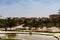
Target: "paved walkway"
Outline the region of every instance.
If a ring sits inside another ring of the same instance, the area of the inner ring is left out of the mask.
[[[53,34],[47,33],[42,33],[38,32],[40,33],[36,32],[32,32],[32,35],[36,34],[34,35],[42,35],[53,36],[59,40],[60,40],[60,33]],[[21,34],[29,34],[29,32],[24,32],[12,31],[0,31],[0,34],[12,33]]]
[[[29,32],[25,32],[13,31],[0,31],[0,34],[12,33],[20,34],[24,33],[22,34],[29,34]],[[48,35],[46,34],[53,35],[49,33],[45,33],[37,32],[32,32],[32,34],[39,34],[37,35],[42,34]]]
[[[11,33],[22,34],[29,34],[30,35],[30,32],[24,32],[12,31],[0,31],[0,34],[4,34]],[[38,32],[40,33],[36,32],[32,32],[31,34],[34,35],[43,35],[50,36],[54,36],[56,34],[45,33]],[[56,35],[56,36],[57,36],[58,35]]]

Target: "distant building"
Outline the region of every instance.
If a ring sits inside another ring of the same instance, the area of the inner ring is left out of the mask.
[[[60,17],[60,14],[53,14],[48,16],[50,17],[48,18],[54,19]]]

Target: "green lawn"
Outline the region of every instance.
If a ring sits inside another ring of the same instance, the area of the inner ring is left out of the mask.
[[[20,40],[18,39],[0,39],[1,40]]]

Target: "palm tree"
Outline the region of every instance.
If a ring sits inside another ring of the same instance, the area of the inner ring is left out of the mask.
[[[59,29],[60,27],[60,18],[59,16],[56,20],[56,25]]]

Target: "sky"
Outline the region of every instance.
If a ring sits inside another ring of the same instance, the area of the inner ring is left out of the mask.
[[[2,15],[4,17],[49,17],[50,14],[57,14],[57,13],[60,8],[60,0],[0,0],[0,15]]]

